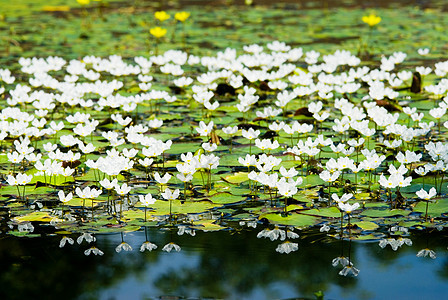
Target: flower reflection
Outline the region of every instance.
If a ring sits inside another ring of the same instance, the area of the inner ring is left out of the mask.
[[[246,221],[240,221],[239,224],[241,226],[247,225],[245,226],[255,228],[257,227],[257,221],[255,220],[244,220]]]
[[[335,258],[332,261],[332,266],[335,267],[339,265],[339,264],[344,267],[351,265],[350,266],[353,264],[349,261],[349,259],[343,256],[340,256]]]
[[[286,236],[286,235],[285,231],[276,226],[275,228],[271,230],[268,227],[257,234],[257,238],[259,238],[263,237],[268,238],[272,241],[277,240],[280,236],[280,240],[285,240]]]
[[[188,226],[182,226],[182,225],[178,227],[178,231],[177,234],[179,235],[188,234],[195,237],[196,233],[193,229],[186,227]]]
[[[60,248],[64,247],[67,242],[72,245],[74,244],[74,240],[72,238],[64,236],[61,240],[59,246]]]
[[[151,243],[148,241],[147,241],[143,243],[140,248],[140,252],[144,252],[145,250],[150,251],[157,249],[158,246],[155,244]]]
[[[416,256],[419,257],[424,257],[428,256],[432,259],[435,259],[436,258],[436,254],[435,251],[431,250],[427,248],[420,250],[417,254]]]
[[[327,224],[323,224],[320,229],[320,232],[327,232],[331,229],[330,228]]]
[[[89,233],[84,233],[77,238],[77,243],[80,244],[81,244],[83,240],[84,240],[89,243],[93,242],[97,239]]]
[[[289,254],[290,252],[297,251],[298,249],[298,245],[297,243],[293,243],[289,241],[285,241],[284,243],[278,245],[276,249],[276,251],[280,253],[284,253]]]
[[[354,277],[358,276],[359,272],[360,272],[359,269],[358,269],[351,265],[347,266],[345,266],[339,273],[339,275],[344,276],[354,276]]]
[[[88,256],[92,253],[95,255],[100,255],[101,257],[104,253],[104,252],[94,246],[84,251],[84,253],[87,257]]]
[[[115,249],[116,252],[119,253],[123,250],[126,251],[132,251],[132,247],[127,243],[125,242],[123,242],[119,244]]]
[[[181,250],[181,247],[178,245],[172,242],[171,242],[167,244],[162,248],[162,251],[171,252],[173,249],[178,252]]]
[[[412,240],[408,238],[404,238],[400,237],[396,239],[392,238],[384,239],[380,240],[379,245],[381,248],[385,248],[388,245],[390,245],[393,250],[395,251],[400,247],[405,244],[409,246],[413,245],[412,244]]]

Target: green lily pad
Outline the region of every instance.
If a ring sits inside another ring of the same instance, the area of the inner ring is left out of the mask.
[[[380,226],[374,222],[368,221],[356,221],[358,222],[354,222],[351,224],[355,225],[364,230],[372,231],[378,228]]]
[[[215,223],[217,221],[211,220],[199,220],[201,221],[197,221],[193,222],[194,225],[190,227],[192,228],[206,232],[215,231],[219,231],[227,228],[225,227]]]
[[[222,205],[215,204],[210,201],[188,201],[172,200],[171,207],[171,213],[174,214],[190,214],[188,213],[194,214],[201,213],[216,207],[220,207]],[[151,207],[154,211],[151,215],[165,215],[169,214],[170,210],[170,206],[169,201],[156,201]]]
[[[244,172],[239,172],[232,175],[229,175],[223,178],[224,181],[237,185],[249,180],[248,175],[248,173]]]
[[[448,199],[446,198],[439,198],[434,202],[430,201],[428,205],[428,214],[432,217],[439,217],[443,214],[447,214],[448,212]],[[427,205],[426,201],[421,201],[413,208],[414,212],[419,212],[423,214],[424,215],[426,211],[426,205]]]
[[[57,220],[62,221],[62,220],[52,216],[47,212],[35,211],[37,212],[32,212],[23,216],[17,217],[16,216],[13,220],[17,222],[32,221],[42,222],[46,222],[48,223],[53,220]]]
[[[210,199],[213,203],[218,204],[227,204],[240,202],[246,200],[245,197],[234,195],[225,192],[221,192],[221,193],[214,194]]]
[[[335,218],[339,218],[341,217],[341,213],[339,209],[336,207],[326,207],[328,208],[316,209],[312,209],[300,212],[303,214],[316,216],[325,217]]]
[[[302,214],[294,213],[289,214],[289,215],[284,217],[280,214],[274,213],[270,213],[268,214],[263,214],[259,216],[259,219],[265,218],[266,219],[270,222],[275,224],[288,225],[289,225],[301,228],[308,227],[312,226],[318,223],[320,219],[316,217]]]
[[[396,216],[406,216],[408,215],[412,212],[408,210],[398,209],[382,209],[384,210],[377,209],[366,209],[359,215],[370,217],[377,217],[384,218]]]

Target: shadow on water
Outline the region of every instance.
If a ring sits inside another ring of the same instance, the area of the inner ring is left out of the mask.
[[[142,253],[138,251],[145,239],[143,231],[125,234],[124,240],[132,246],[133,251],[116,253],[114,248],[121,243],[121,234],[97,235],[96,246],[104,252],[104,256],[85,256],[83,251],[91,247],[85,243],[59,248],[60,237],[48,236],[36,239],[4,237],[0,244],[0,286],[5,287],[0,290],[0,299],[23,299],[44,294],[46,299],[64,298],[69,299],[126,299],[156,298],[162,295],[175,295],[179,297],[196,297],[238,299],[280,299],[301,297],[313,299],[315,291],[322,291],[327,299],[375,299],[398,298],[405,293],[408,299],[441,298],[448,286],[446,243],[446,232],[437,232],[429,234],[418,232],[411,235],[413,246],[403,246],[396,252],[389,248],[381,249],[377,243],[352,243],[351,255],[354,266],[360,270],[358,277],[344,277],[337,274],[343,267],[333,267],[331,261],[341,255],[341,241],[328,238],[316,231],[301,232],[301,237],[295,241],[300,249],[287,255],[278,253],[274,250],[282,242],[256,237],[258,230],[243,230],[233,234],[227,231],[208,233],[198,232],[196,236],[179,236],[173,231],[149,229],[149,240],[159,246],[155,251]],[[418,251],[428,247],[433,249],[438,256],[435,260],[416,257]],[[169,242],[174,242],[182,247],[182,251],[168,253],[161,251],[162,247]],[[425,276],[424,286],[420,281],[421,276]],[[343,248],[347,256],[347,241]]]

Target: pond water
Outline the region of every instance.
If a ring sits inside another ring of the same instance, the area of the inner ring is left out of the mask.
[[[343,247],[344,255],[348,256],[348,243],[335,240],[316,230],[300,232],[299,250],[286,255],[275,252],[278,242],[255,237],[261,229],[208,233],[198,232],[196,236],[180,235],[175,231],[148,229],[148,239],[159,247],[151,252],[140,253],[139,248],[145,240],[145,233],[141,231],[125,234],[122,239],[132,247],[134,251],[116,253],[114,248],[122,242],[121,234],[97,235],[96,246],[104,252],[103,256],[85,256],[83,252],[90,247],[85,242],[58,248],[60,237],[49,236],[41,239],[31,239],[3,238],[0,244],[0,263],[1,269],[0,286],[9,288],[0,290],[1,299],[22,299],[44,294],[46,299],[63,297],[69,299],[164,299],[192,298],[257,299],[281,299],[296,298],[315,299],[314,292],[322,291],[325,299],[400,299],[406,295],[406,299],[442,299],[448,288],[448,256],[446,250],[446,232],[425,233],[421,232],[412,233],[413,246],[404,245],[395,252],[389,246],[383,249],[378,246],[378,242],[355,242],[351,244],[351,261],[361,271],[357,277],[344,277],[337,274],[343,267],[332,267],[332,260],[340,255]],[[427,246],[436,252],[437,258],[417,257],[416,253]],[[180,252],[161,252],[162,246],[171,241],[182,247]]]

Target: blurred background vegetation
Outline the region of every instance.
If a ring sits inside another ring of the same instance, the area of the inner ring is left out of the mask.
[[[293,46],[302,46],[305,50],[314,49],[327,53],[343,48],[368,58],[399,51],[407,52],[411,59],[421,59],[416,53],[417,48],[430,47],[431,51],[426,60],[438,59],[448,50],[448,37],[445,33],[448,23],[445,12],[448,4],[444,1],[407,0],[379,1],[345,1],[323,0],[299,1],[235,1],[230,0],[212,1],[203,0],[159,1],[135,0],[131,1],[93,0],[66,1],[62,0],[24,0],[16,1],[0,0],[0,63],[16,61],[18,57],[43,57],[54,55],[70,58],[79,58],[87,55],[106,56],[114,54],[130,57],[155,53],[156,46],[162,52],[168,49],[182,49],[190,53],[206,55],[231,46],[241,51],[243,45],[254,43],[265,43],[275,40],[281,40]],[[369,26],[361,21],[362,17],[371,13],[381,16],[382,20],[371,32]],[[150,34],[150,29],[157,26],[167,30],[163,37],[157,38]],[[170,18],[162,22],[154,17],[155,11],[166,11]],[[190,13],[190,17],[183,22],[176,20],[173,15],[183,11]],[[365,49],[368,41],[369,48]]]

